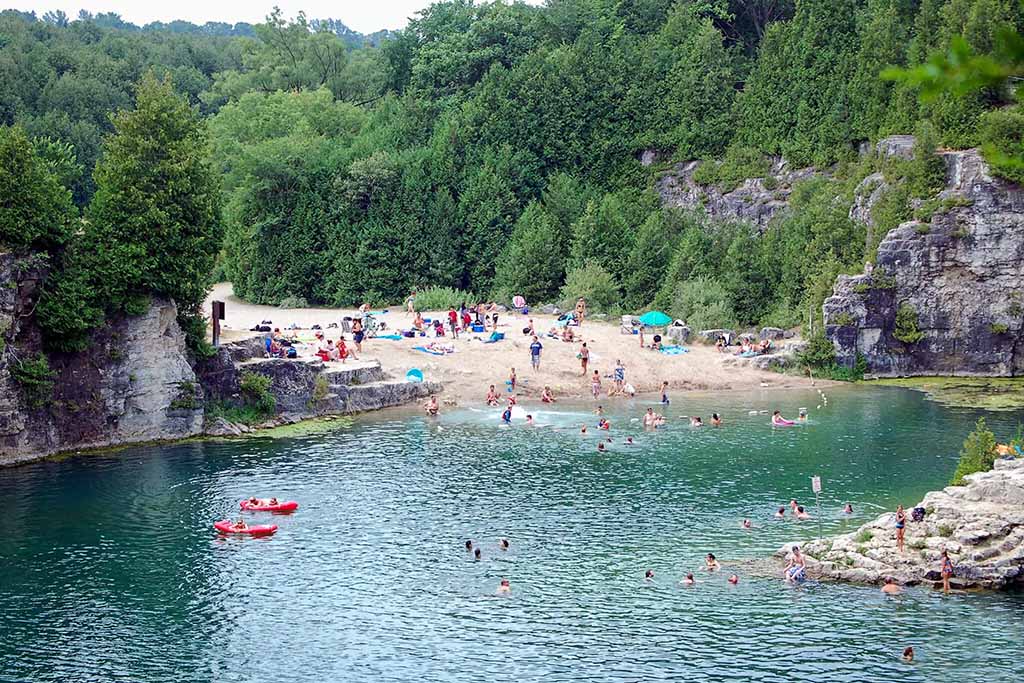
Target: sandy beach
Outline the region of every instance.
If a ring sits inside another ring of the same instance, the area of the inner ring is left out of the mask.
[[[494,344],[483,344],[484,334],[462,334],[454,341],[449,335],[436,341],[455,344],[456,353],[437,357],[412,348],[436,340],[432,335],[398,340],[366,339],[359,360],[378,360],[384,370],[399,378],[412,368],[420,368],[427,379],[445,383],[444,400],[482,402],[491,383],[503,394],[510,371],[514,366],[518,377],[517,397],[538,398],[545,385],[550,387],[556,398],[590,397],[590,377],[583,377],[577,354],[584,340],[591,351],[590,371],[599,370],[605,392],[612,388],[612,371],[618,359],[625,365],[626,381],[640,393],[659,391],[662,381],[669,381],[669,392],[717,390],[718,391],[811,386],[809,379],[761,371],[703,344],[690,343],[688,353],[672,356],[640,347],[638,336],[621,333],[617,320],[605,322],[586,321],[573,344],[541,336],[543,347],[539,371],[531,369],[529,345],[532,339],[521,332],[531,318],[538,333],[554,326],[555,316],[535,315],[524,316],[509,312],[499,318],[498,331],[505,333],[505,339]],[[302,341],[313,341],[312,325],[321,324],[328,339],[337,338],[338,330],[326,327],[356,313],[354,309],[316,308],[287,309],[247,303],[235,297],[230,283],[216,284],[208,299],[226,302],[222,341],[229,341],[256,334],[248,329],[266,319],[284,331],[292,323],[303,328],[294,332]],[[412,315],[397,307],[377,317],[386,324],[388,333],[411,327]],[[315,350],[315,345],[299,345],[300,357],[310,357]],[[442,312],[423,312],[424,319],[444,316]],[[603,395],[602,400],[617,400]]]

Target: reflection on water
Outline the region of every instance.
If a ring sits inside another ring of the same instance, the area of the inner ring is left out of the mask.
[[[947,410],[902,390],[832,389],[826,410],[814,392],[676,397],[665,429],[645,433],[636,421],[650,403],[606,404],[611,432],[598,432],[591,405],[524,406],[540,426],[499,426],[499,411],[460,409],[435,420],[398,414],[361,418],[337,431],[296,439],[179,445],[40,463],[0,472],[5,532],[0,538],[0,680],[250,681],[257,679],[301,681],[639,681],[684,679],[857,681],[868,680],[1018,680],[1024,643],[1024,597],[989,594],[943,596],[924,588],[886,599],[874,588],[810,584],[798,589],[744,573],[745,560],[766,556],[785,541],[815,536],[819,523],[773,520],[774,509],[796,495],[817,517],[808,477],[823,476],[820,529],[827,534],[850,529],[900,502],[911,504],[947,481],[974,413]],[[253,493],[301,501],[296,515],[272,517],[281,529],[273,538],[218,538],[210,526],[216,519],[238,516],[237,501]],[[763,411],[778,407],[789,417],[809,406],[812,422],[801,428],[772,430]],[[725,427],[692,429],[680,415],[722,413]],[[720,575],[698,571],[705,553],[714,552],[726,567]],[[989,419],[1004,434],[1015,427],[1015,415],[997,415]],[[911,666],[898,661],[904,645],[914,645],[920,660]],[[483,547],[479,563],[461,546],[468,537]],[[494,595],[502,577],[511,579],[512,595]],[[694,570],[698,584],[686,589],[677,581]],[[611,436],[610,451],[597,453],[597,440]],[[852,519],[840,513],[846,500],[855,505]],[[743,517],[752,518],[754,530],[740,530]],[[500,537],[511,539],[510,551],[497,548]],[[739,586],[725,580],[739,566]]]

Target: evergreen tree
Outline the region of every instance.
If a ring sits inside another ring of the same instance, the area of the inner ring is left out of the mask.
[[[70,236],[73,222],[77,213],[73,205],[70,193],[44,159],[39,156],[22,128],[0,126],[0,245],[12,248],[26,247],[53,251],[63,246]]]
[[[522,295],[530,303],[553,301],[563,280],[565,259],[562,253],[561,238],[556,222],[539,203],[530,203],[517,221],[510,240],[498,260],[494,287],[503,295],[499,298],[507,300],[516,295]]]

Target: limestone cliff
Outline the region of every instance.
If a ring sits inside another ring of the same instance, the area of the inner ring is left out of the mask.
[[[43,401],[29,401],[15,376],[18,364],[38,354],[43,346],[31,315],[45,271],[33,266],[33,258],[4,254],[0,256],[0,322],[3,352],[0,356],[0,465],[11,464],[66,450],[99,447],[142,441],[183,438],[201,432],[203,420],[203,395],[187,358],[184,339],[176,321],[176,307],[169,301],[155,301],[143,316],[114,318],[94,333],[89,350],[76,354],[49,354],[54,386]]]
[[[808,574],[813,577],[861,583],[879,583],[889,576],[906,585],[940,582],[941,551],[947,550],[954,565],[953,587],[962,588],[1005,588],[1024,584],[1024,459],[997,460],[993,471],[968,475],[967,484],[929,493],[917,506],[925,510],[923,521],[908,520],[905,533],[905,549],[901,554],[895,546],[895,513],[886,513],[852,533],[803,544]],[[791,543],[776,553],[780,558],[789,554]]]
[[[1024,322],[1024,188],[993,177],[977,150],[944,153],[947,166],[947,188],[931,203],[935,211],[928,221],[910,221],[889,232],[880,244],[875,265],[865,274],[839,277],[824,307],[826,332],[835,345],[840,363],[852,365],[860,354],[866,362],[869,374],[880,376],[940,374],[1014,376],[1024,372],[1024,345],[1020,344]],[[871,213],[855,206],[858,216]]]

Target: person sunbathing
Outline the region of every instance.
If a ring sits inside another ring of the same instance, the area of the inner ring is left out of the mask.
[[[242,531],[248,528],[244,520],[239,519],[232,525],[232,529]]]

